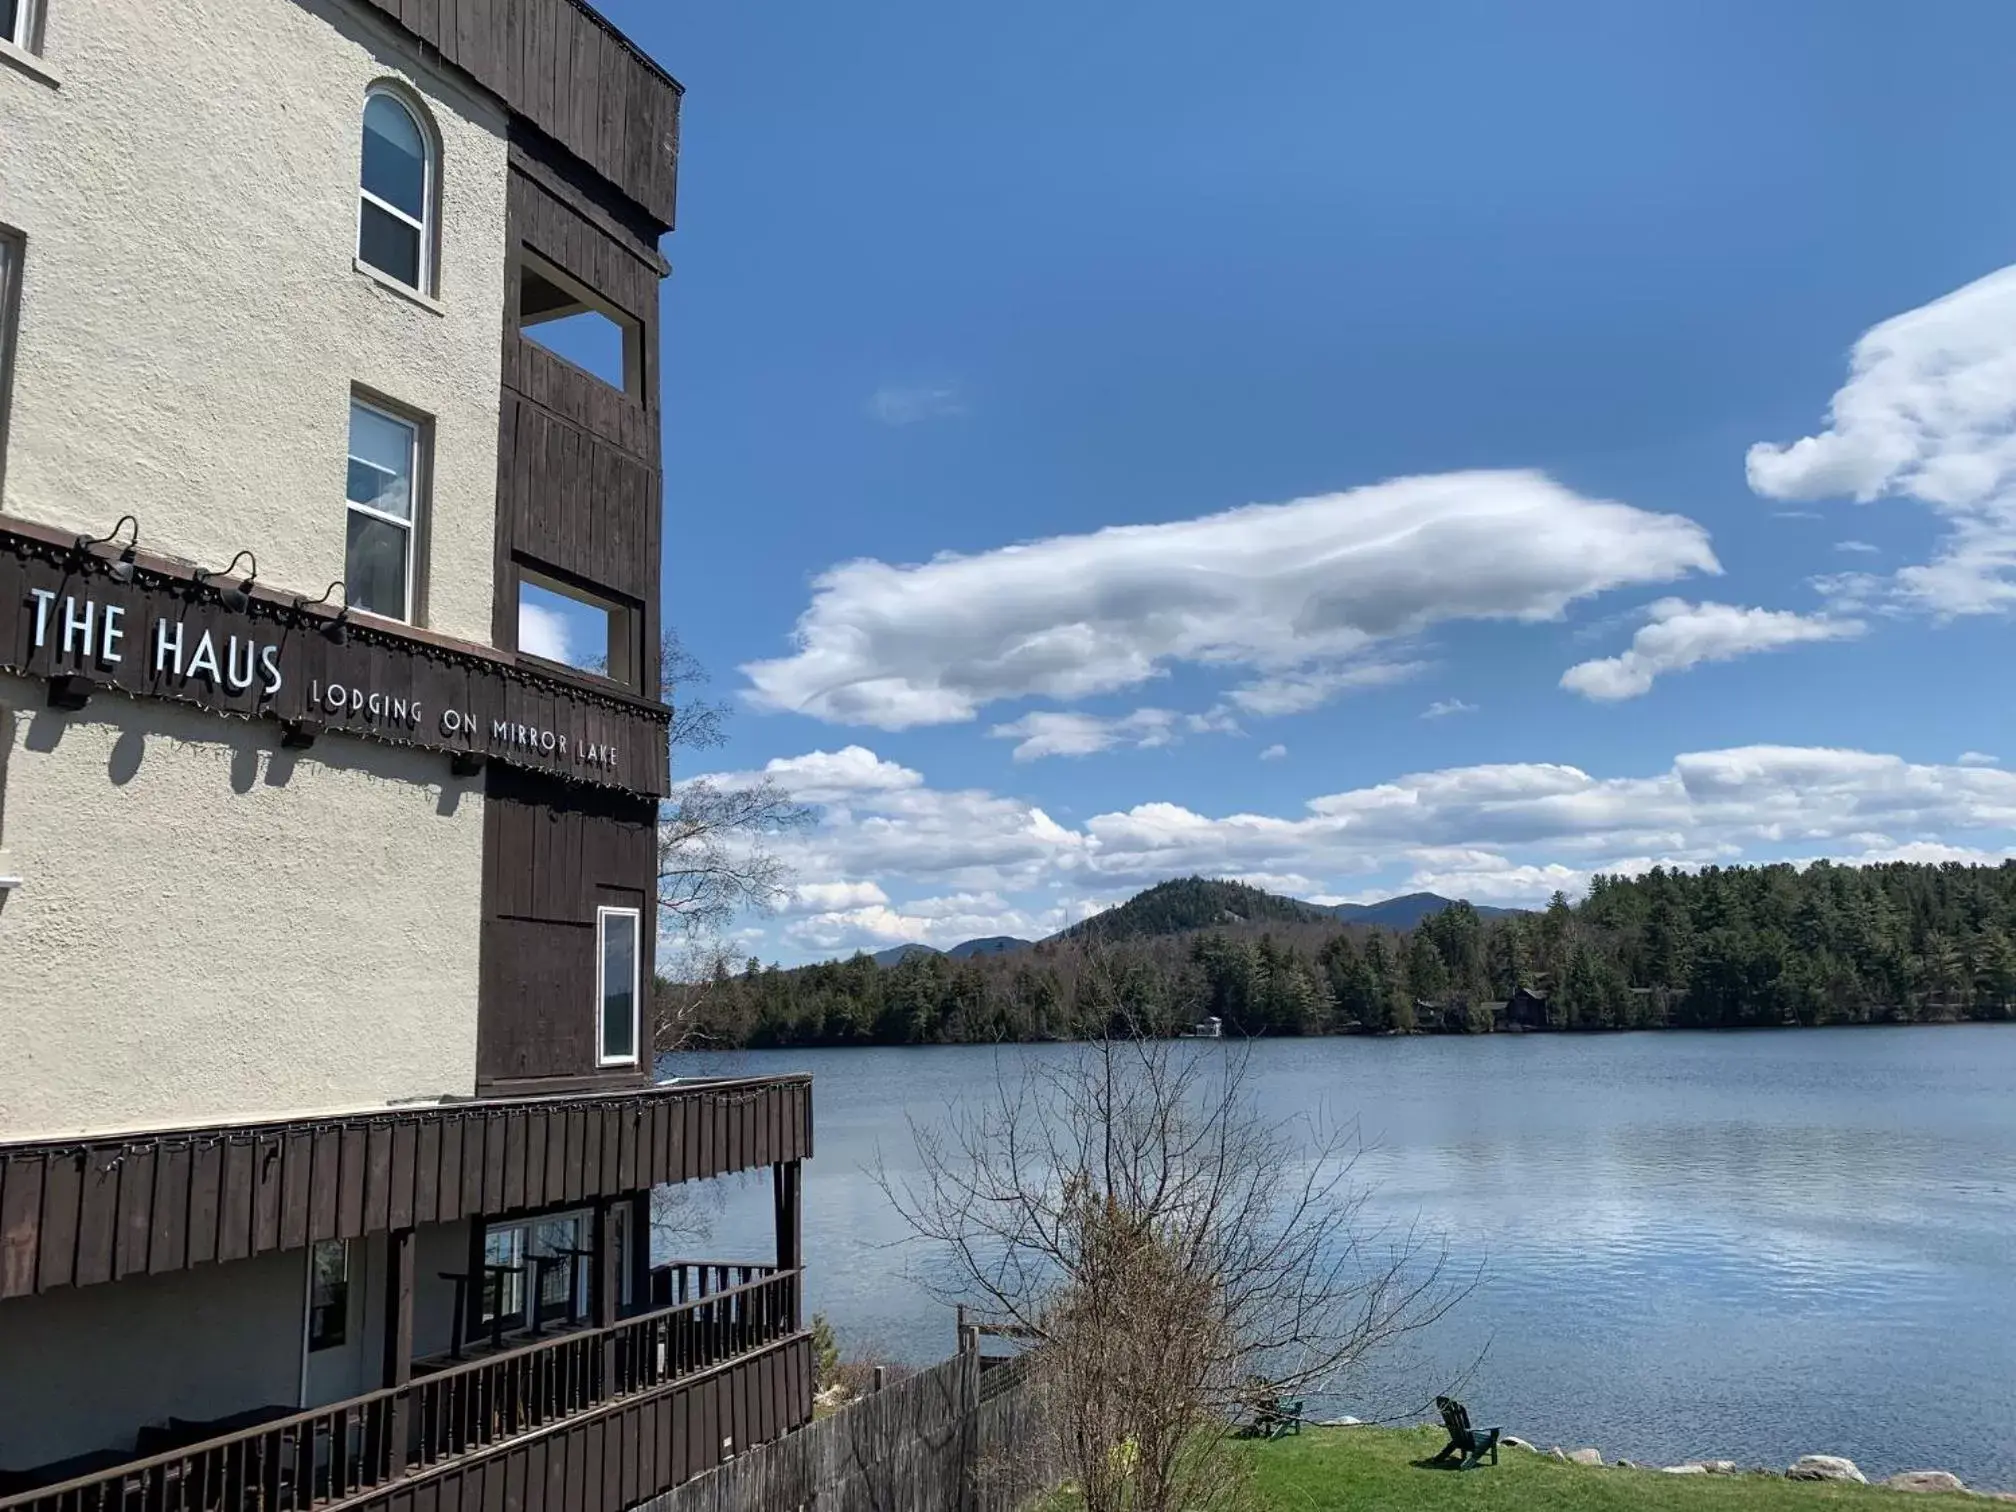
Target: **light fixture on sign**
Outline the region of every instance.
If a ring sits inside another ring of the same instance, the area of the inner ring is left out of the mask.
[[[326,727],[323,721],[310,718],[301,718],[282,721],[282,747],[290,749],[305,749],[311,747]]]
[[[200,570],[195,574],[197,581],[208,585],[215,579],[231,576],[241,561],[250,560],[251,572],[237,586],[227,586],[219,590],[220,601],[226,609],[234,613],[243,613],[249,608],[251,600],[249,590],[258,577],[258,566],[255,555],[248,549],[237,553],[226,568],[219,572]]]
[[[109,576],[118,582],[129,583],[133,581],[136,569],[138,530],[137,517],[124,514],[104,537],[78,535],[73,548],[81,555],[88,555],[93,547],[115,541],[123,527],[132,526],[132,535],[117,559],[108,565],[107,570]]]
[[[329,583],[321,596],[313,600],[297,598],[293,606],[297,614],[305,608],[328,604],[334,591],[339,587],[344,590],[345,602],[338,614],[322,626],[322,632],[332,643],[340,646],[347,643],[347,622],[349,611],[347,581],[338,579]]]
[[[79,674],[58,674],[50,679],[48,697],[49,708],[73,712],[85,708],[96,690],[96,686],[90,677]]]

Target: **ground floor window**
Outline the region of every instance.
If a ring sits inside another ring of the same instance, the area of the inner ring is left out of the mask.
[[[318,1241],[311,1246],[310,1259],[308,1329],[308,1349],[315,1351],[341,1346],[347,1341],[351,1279],[350,1246],[346,1241]]]
[[[579,1210],[490,1225],[484,1231],[482,1264],[485,1268],[478,1316],[484,1329],[501,1318],[507,1328],[530,1326],[536,1317],[540,1324],[586,1320],[590,1315],[593,1225],[589,1211]],[[619,1258],[619,1301],[629,1301],[628,1206],[619,1203],[611,1212],[610,1238]]]

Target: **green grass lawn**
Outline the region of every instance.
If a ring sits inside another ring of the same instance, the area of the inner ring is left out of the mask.
[[[1417,1466],[1441,1448],[1447,1437],[1439,1430],[1313,1429],[1270,1443],[1239,1447],[1253,1456],[1259,1504],[1272,1512],[1362,1512],[1366,1509],[1397,1509],[1401,1512],[1697,1512],[1825,1512],[1846,1502],[1862,1512],[1960,1512],[1960,1506],[1994,1507],[1997,1503],[1832,1483],[1792,1482],[1775,1475],[1671,1476],[1657,1471],[1586,1467],[1561,1463],[1545,1453],[1502,1448],[1499,1463],[1466,1472]],[[1053,1504],[1068,1509],[1071,1498]]]

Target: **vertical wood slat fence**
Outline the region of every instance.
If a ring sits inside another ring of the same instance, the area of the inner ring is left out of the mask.
[[[886,1386],[772,1443],[742,1455],[638,1507],[633,1512],[895,1512],[1018,1512],[1054,1483],[1040,1472],[1033,1356],[1024,1356],[981,1372],[978,1350],[965,1350],[934,1367]]]

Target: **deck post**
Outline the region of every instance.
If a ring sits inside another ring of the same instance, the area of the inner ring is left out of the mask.
[[[416,1250],[414,1227],[393,1228],[387,1239],[387,1286],[384,1311],[382,1385],[387,1388],[405,1387],[411,1382],[413,1350],[413,1316]],[[392,1399],[383,1454],[388,1474],[403,1473],[407,1448],[409,1395],[403,1393]]]
[[[798,1271],[802,1265],[802,1162],[797,1159],[773,1164],[773,1191],[777,1265],[780,1271]],[[788,1330],[795,1333],[800,1326],[800,1283],[795,1279],[788,1286]]]
[[[594,1327],[601,1330],[612,1329],[617,1320],[619,1293],[620,1253],[615,1240],[614,1210],[618,1199],[605,1197],[597,1200],[593,1209],[591,1227],[591,1303]],[[604,1333],[600,1349],[600,1368],[603,1392],[612,1393],[622,1388],[615,1380],[615,1341],[613,1335]]]

